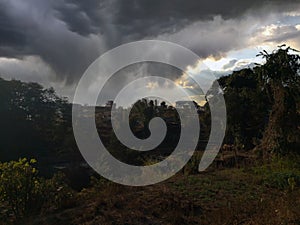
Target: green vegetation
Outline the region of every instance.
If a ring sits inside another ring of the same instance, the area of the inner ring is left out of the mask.
[[[299,156],[290,157],[290,156],[288,157],[274,159],[271,163],[252,168],[252,172],[257,175],[261,176],[262,182],[266,186],[283,190],[289,190],[293,191],[296,187],[300,187],[300,166],[299,162],[300,162]]]
[[[37,170],[32,165],[37,161],[33,160],[28,161],[25,159],[21,159],[18,161],[13,161],[6,163],[0,164],[0,169],[1,173],[0,180],[0,193],[1,201],[8,203],[10,209],[14,214],[17,219],[28,216],[32,213],[40,210],[44,200],[43,191],[43,187],[42,180],[37,177]]]
[[[266,52],[262,52],[261,55],[266,59],[266,63],[255,70],[259,76],[260,83],[266,92],[272,104],[271,111],[269,115],[269,119],[260,147],[263,149],[265,157],[268,153],[287,154],[291,151],[293,152],[298,150],[300,133],[299,126],[300,117],[297,105],[300,99],[300,78],[299,74],[300,70],[300,55],[296,54],[289,54],[290,50],[294,50],[288,47],[287,49],[284,45],[270,55]]]
[[[247,224],[280,224],[284,222],[290,222],[287,224],[298,224],[300,216],[300,188],[299,177],[300,173],[299,158],[295,157],[290,158],[280,157],[267,164],[245,168],[237,168],[218,170],[211,168],[210,172],[202,174],[180,173],[174,177],[160,184],[143,188],[127,187],[115,184],[102,178],[92,178],[90,187],[78,192],[72,191],[65,182],[65,177],[61,174],[55,175],[52,179],[46,180],[37,176],[38,173],[34,166],[36,161],[23,159],[1,164],[1,198],[4,206],[0,208],[0,216],[5,225],[16,222],[23,225],[52,224],[123,224],[127,223],[137,225],[142,223],[147,224],[200,224],[220,224],[233,223],[233,221],[243,221]],[[192,159],[188,167],[193,165]]]
[[[0,201],[6,206],[5,215],[13,214],[16,221],[21,221],[34,215],[40,214],[42,210],[51,207],[62,209],[67,206],[70,202],[74,203],[72,200],[74,192],[66,185],[64,176],[60,174],[55,175],[52,179],[46,180],[38,176],[38,172],[35,166],[36,162],[34,159],[28,160],[25,158],[18,161],[12,161],[0,164]],[[4,216],[2,212],[2,217]]]
[[[250,150],[255,148],[265,159],[277,154],[284,155],[292,152],[297,153],[299,149],[300,137],[299,129],[300,123],[299,111],[300,107],[300,78],[299,74],[300,70],[300,56],[297,54],[290,54],[293,49],[281,46],[272,53],[262,52],[260,55],[266,59],[266,63],[258,66],[253,69],[246,69],[235,72],[231,75],[218,79],[224,91],[228,115],[228,119],[227,134],[225,142],[236,146],[236,148]]]
[[[55,157],[57,153],[66,151],[73,152],[77,150],[72,133],[71,120],[71,105],[64,99],[56,95],[54,89],[45,89],[40,85],[36,83],[26,83],[15,80],[7,81],[0,78],[0,110],[1,126],[5,128],[0,130],[1,142],[0,161],[16,160],[23,157],[42,159]]]

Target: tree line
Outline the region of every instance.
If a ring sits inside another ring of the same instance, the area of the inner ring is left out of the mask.
[[[281,46],[272,53],[264,51],[259,54],[265,58],[266,62],[253,68],[249,68],[234,72],[230,75],[221,77],[218,81],[223,91],[226,103],[228,118],[227,131],[224,143],[231,144],[243,150],[250,150],[255,149],[263,157],[268,157],[273,154],[282,154],[297,153],[300,146],[300,120],[299,116],[300,106],[300,81],[299,77],[300,67],[300,56],[292,48]],[[5,80],[0,78],[0,114],[1,132],[0,161],[15,160],[22,157],[36,158],[40,161],[71,155],[75,157],[79,155],[73,135],[71,114],[72,104],[66,99],[58,96],[52,88],[44,88],[38,83],[26,83],[16,80]],[[151,118],[156,115],[173,113],[175,117],[174,121],[178,120],[178,116],[174,109],[163,103],[156,114],[153,110],[153,102],[147,102],[141,100],[132,108],[131,124],[137,123],[136,118],[141,119],[147,124]],[[210,130],[210,116],[208,104],[205,104],[203,112],[199,114],[203,133],[207,136]],[[137,116],[138,112],[144,116]],[[146,136],[149,131],[145,130]]]

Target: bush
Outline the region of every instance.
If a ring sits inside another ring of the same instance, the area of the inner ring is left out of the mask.
[[[38,176],[38,171],[34,166],[37,161],[33,159],[29,160],[25,158],[18,161],[13,161],[2,163],[0,163],[0,201],[8,206],[9,213],[12,213],[17,221],[22,221],[23,218],[26,218],[39,213],[44,209],[55,209],[66,208],[74,205],[74,191],[69,188],[65,181],[65,176],[62,174],[56,174],[52,179],[46,180]]]
[[[53,178],[45,181],[45,188],[44,188],[47,193],[47,199],[46,205],[47,203],[47,208],[64,209],[72,207],[76,204],[75,191],[70,188],[67,184],[66,182],[66,178],[65,174],[61,173],[58,173],[53,176]]]
[[[18,161],[14,161],[2,163],[0,163],[0,200],[8,204],[9,208],[16,218],[22,218],[27,216],[40,210],[43,204],[44,199],[43,186],[43,181],[39,178],[37,176],[38,171],[33,166],[36,162],[36,160],[32,159],[29,161],[25,158]]]

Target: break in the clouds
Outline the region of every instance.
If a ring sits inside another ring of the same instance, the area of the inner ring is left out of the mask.
[[[52,85],[62,94],[72,97],[72,92],[77,82],[90,63],[106,51],[121,44],[133,41],[147,39],[157,39],[175,42],[191,49],[203,58],[223,59],[223,64],[216,69],[220,72],[229,71],[239,68],[250,66],[246,63],[251,59],[263,48],[270,50],[279,44],[286,43],[296,48],[300,48],[300,17],[299,13],[300,5],[298,0],[258,0],[249,1],[231,0],[226,1],[214,0],[189,0],[185,1],[181,0],[84,0],[0,0],[0,76],[8,77],[29,81],[37,81],[47,86]],[[178,78],[178,73],[174,73],[174,80]],[[216,64],[211,63],[213,70]],[[123,72],[121,76],[127,76]]]

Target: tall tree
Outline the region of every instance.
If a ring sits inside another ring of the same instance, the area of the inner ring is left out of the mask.
[[[262,141],[259,147],[263,152],[264,157],[269,157],[271,153],[286,154],[292,151],[296,151],[299,146],[300,133],[299,128],[300,123],[299,113],[297,110],[297,102],[299,102],[300,90],[300,80],[299,76],[300,70],[300,56],[297,54],[290,54],[291,51],[297,51],[283,45],[270,54],[265,51],[258,54],[266,59],[266,64],[256,68],[256,73],[258,73],[262,88],[268,93],[269,98],[272,103],[272,107],[269,116],[268,124],[264,133]]]
[[[0,78],[0,135],[1,139],[0,154],[0,160],[10,160],[17,159],[21,157],[38,157],[42,155],[46,156],[50,151],[57,150],[62,147],[62,144],[67,134],[66,129],[71,128],[71,121],[67,115],[71,114],[71,109],[66,100],[57,96],[53,88],[45,89],[40,85],[36,83],[26,83],[15,80],[8,81]],[[71,131],[67,133],[71,136]]]

